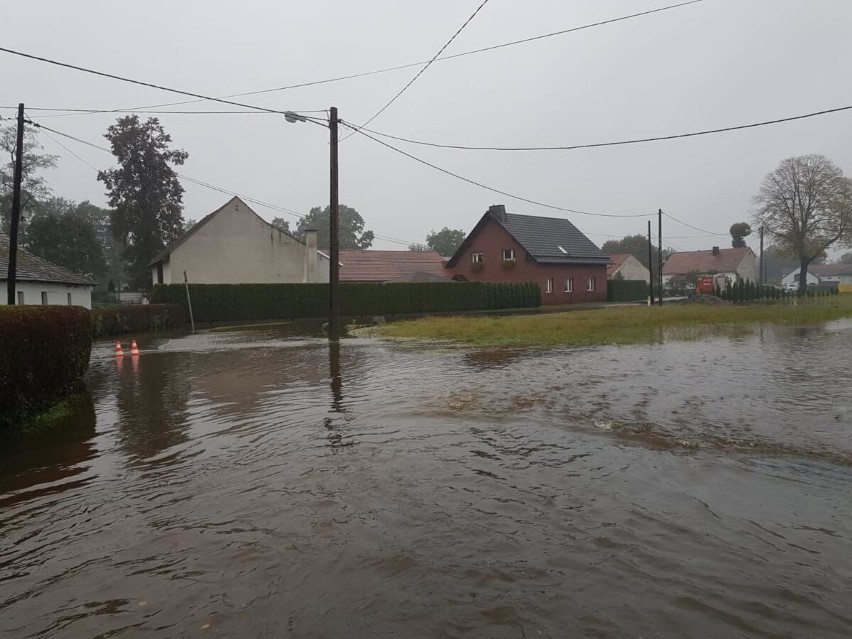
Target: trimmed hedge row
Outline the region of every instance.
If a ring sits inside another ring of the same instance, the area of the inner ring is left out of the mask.
[[[88,368],[93,335],[90,312],[84,308],[60,306],[0,306],[0,428],[13,424],[25,417],[52,406],[65,396],[81,389],[83,376]]]
[[[536,283],[437,282],[433,283],[341,283],[340,288],[341,314],[345,316],[386,315],[432,312],[445,312],[536,307],[540,305],[540,289]],[[199,322],[233,321],[294,318],[325,317],[328,312],[328,284],[189,284],[194,319]],[[186,305],[186,292],[183,284],[155,285],[151,302]]]
[[[176,304],[143,304],[138,305],[121,305],[106,307],[99,307],[92,310],[92,332],[95,337],[102,337],[134,332],[155,332],[161,330],[178,327],[186,323],[187,317],[184,306]]]
[[[809,286],[803,294],[796,290],[789,290],[779,287],[755,284],[749,280],[739,280],[733,284],[729,283],[724,289],[716,288],[716,296],[735,303],[762,300],[790,300],[803,297],[810,298],[837,295],[839,291],[837,285],[825,285]]]
[[[643,280],[625,280],[611,279],[607,281],[607,302],[625,302],[645,300],[649,297],[649,288],[648,283]]]

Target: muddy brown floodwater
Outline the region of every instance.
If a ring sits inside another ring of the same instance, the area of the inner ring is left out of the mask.
[[[269,328],[141,340],[142,356],[115,361],[110,343],[96,345],[88,380],[90,399],[60,432],[27,441],[4,439],[0,468],[0,637],[752,637],[849,637],[852,625],[852,321],[807,328],[766,328],[700,341],[671,341],[639,346],[496,351],[355,338],[333,349],[322,339]]]

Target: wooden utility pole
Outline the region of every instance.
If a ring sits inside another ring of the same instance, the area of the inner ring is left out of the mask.
[[[663,306],[663,255],[662,232],[662,209],[658,209],[658,240],[659,244],[658,249],[658,273],[659,305]]]
[[[649,269],[649,305],[653,305],[654,301],[654,285],[653,262],[653,256],[652,233],[651,221],[649,218],[648,223],[648,247]]]
[[[764,268],[764,227],[762,224],[759,230],[760,248],[759,275],[759,283],[762,287],[765,283]]]
[[[188,284],[188,280],[186,271],[185,269],[183,273],[184,277],[186,294],[191,325],[191,332],[194,333],[194,320],[191,302],[190,292]]]
[[[329,120],[330,142],[330,232],[329,309],[328,332],[329,340],[338,341],[340,336],[339,292],[338,288],[339,280],[339,204],[338,153],[338,112],[336,107],[331,107]]]
[[[16,150],[13,181],[13,196],[11,216],[7,291],[8,295],[7,300],[8,305],[14,305],[16,301],[16,276],[18,233],[21,210],[22,157],[23,151],[24,129],[24,103],[19,103],[18,109]]]

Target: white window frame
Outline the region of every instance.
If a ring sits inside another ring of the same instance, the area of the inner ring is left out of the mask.
[[[565,287],[564,292],[567,293],[571,293],[573,292],[573,288],[574,278],[572,277],[568,277],[565,281]]]
[[[546,287],[545,291],[548,295],[549,294],[553,293],[553,290],[554,278],[550,277],[546,279]]]
[[[514,262],[516,258],[515,257],[515,251],[512,247],[508,249],[502,249],[502,258],[504,262]]]
[[[480,263],[484,263],[484,254],[481,252],[475,252],[471,253],[471,261],[473,264]]]
[[[596,288],[596,279],[594,276],[590,276],[587,281],[587,292],[594,292]]]

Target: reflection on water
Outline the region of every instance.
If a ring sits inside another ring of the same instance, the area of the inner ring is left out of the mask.
[[[852,506],[847,493],[852,475],[852,323],[839,322],[814,330],[760,327],[715,338],[626,347],[488,351],[353,339],[334,344],[287,329],[268,328],[151,339],[140,357],[115,361],[109,343],[95,347],[89,379],[90,397],[60,434],[0,441],[0,636],[263,636],[357,637],[368,636],[502,637],[625,636],[849,636],[852,575]]]

